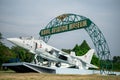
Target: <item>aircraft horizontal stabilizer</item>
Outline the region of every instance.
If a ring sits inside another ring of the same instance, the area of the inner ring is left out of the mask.
[[[94,68],[98,69],[98,67],[94,65],[90,64],[88,64],[89,66],[87,67]]]

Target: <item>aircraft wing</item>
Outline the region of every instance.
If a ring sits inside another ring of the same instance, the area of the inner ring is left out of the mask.
[[[73,65],[75,64],[71,63],[68,61],[66,56],[61,53],[61,55],[59,51],[58,52],[56,51],[52,53],[50,52],[44,51],[46,50],[39,49],[37,50],[36,51],[38,55],[39,56],[40,56],[45,59],[56,62],[60,62],[65,63],[72,65]]]

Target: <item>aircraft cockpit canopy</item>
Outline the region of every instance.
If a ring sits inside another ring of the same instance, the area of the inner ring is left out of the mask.
[[[31,36],[32,37],[21,37],[20,35],[19,39],[24,40],[31,40],[35,38]]]

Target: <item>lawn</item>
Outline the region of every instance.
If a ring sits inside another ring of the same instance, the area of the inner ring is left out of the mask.
[[[8,72],[0,72],[0,80],[120,80],[120,76],[110,75],[112,76],[108,75],[110,76],[105,76],[96,74],[92,75],[64,75],[60,74],[62,75],[58,74],[53,74],[39,73],[22,73]]]

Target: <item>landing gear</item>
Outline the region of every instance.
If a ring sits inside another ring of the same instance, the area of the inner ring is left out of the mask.
[[[51,61],[48,61],[48,67],[51,67]]]
[[[61,67],[61,63],[60,62],[56,63],[55,67],[56,66],[57,67]]]

